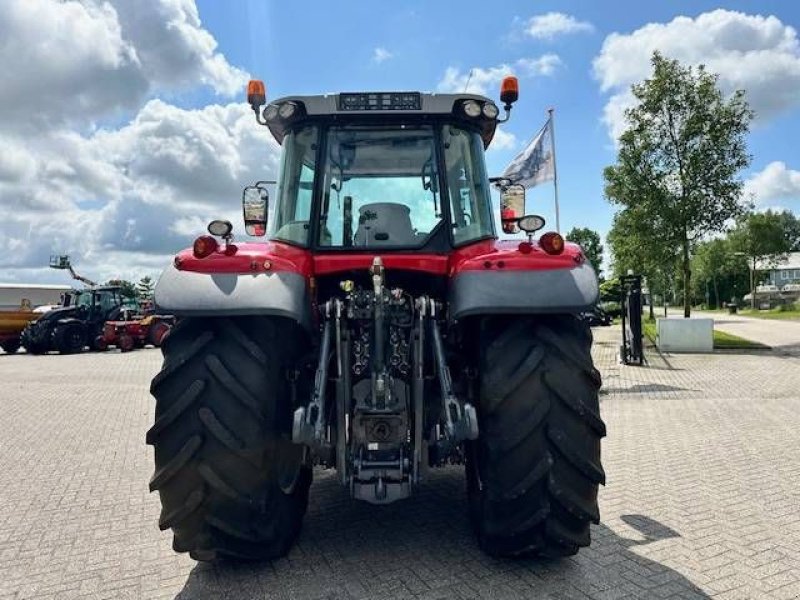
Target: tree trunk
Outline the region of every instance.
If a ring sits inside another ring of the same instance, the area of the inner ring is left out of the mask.
[[[754,255],[752,268],[750,274],[751,302],[751,306],[752,310],[756,310],[756,299],[755,280],[756,258]]]
[[[715,274],[713,277],[713,281],[715,297],[715,308],[719,310],[720,306],[718,284],[717,279]]]
[[[690,318],[691,314],[691,294],[690,290],[691,278],[691,271],[689,251],[689,242],[685,235],[684,237],[682,246],[683,254],[682,258],[683,262],[683,275],[684,307],[684,318]]]

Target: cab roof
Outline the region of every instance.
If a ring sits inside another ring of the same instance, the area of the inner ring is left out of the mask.
[[[463,122],[479,127],[484,144],[487,148],[493,138],[498,121],[482,116],[475,118],[468,118],[460,108],[464,101],[473,100],[482,105],[486,103],[496,104],[490,99],[481,95],[469,94],[444,94],[413,92],[342,92],[331,94],[302,96],[298,95],[279,98],[268,104],[277,107],[288,102],[296,103],[299,108],[298,116],[288,121],[280,119],[268,120],[267,125],[275,139],[280,145],[291,126],[297,123],[319,117],[341,122],[372,124],[395,122],[410,122],[423,123],[437,117],[451,116],[454,122]]]

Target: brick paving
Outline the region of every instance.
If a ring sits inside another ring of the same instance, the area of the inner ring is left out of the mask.
[[[440,470],[412,499],[382,508],[351,501],[329,472],[317,471],[303,534],[288,558],[262,565],[200,564],[171,551],[171,536],[158,530],[159,499],[146,490],[152,467],[152,450],[143,441],[154,411],[147,384],[161,362],[158,351],[35,357],[0,355],[0,600],[31,598],[329,599],[414,598],[426,599],[479,598],[623,599],[628,598],[800,598],[800,358],[777,353],[651,356],[648,368],[622,367],[614,361],[618,341],[614,330],[597,329],[596,360],[605,377],[601,408],[609,430],[603,449],[608,485],[601,492],[602,524],[592,529],[593,545],[574,558],[558,561],[503,561],[487,558],[478,549],[468,526],[462,469],[455,467]]]

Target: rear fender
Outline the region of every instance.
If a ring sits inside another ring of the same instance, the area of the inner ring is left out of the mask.
[[[517,250],[518,243],[511,245],[500,242],[493,252],[471,257],[456,266],[452,274],[449,295],[449,314],[451,319],[455,320],[474,315],[491,314],[578,314],[591,308],[598,302],[599,288],[596,274],[577,246],[569,244],[561,256],[549,256],[538,250],[524,255]]]
[[[308,329],[312,327],[310,295],[307,276],[303,271],[304,264],[296,264],[284,257],[269,255],[267,246],[258,244],[256,250],[244,245],[238,249],[236,259],[229,256],[218,258],[195,259],[189,250],[179,254],[174,263],[165,269],[159,279],[154,292],[154,300],[159,311],[180,317],[266,315],[285,317]]]

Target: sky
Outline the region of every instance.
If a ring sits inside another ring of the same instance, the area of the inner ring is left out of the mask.
[[[50,254],[68,253],[79,271],[96,280],[157,276],[176,251],[188,246],[212,218],[230,218],[241,240],[240,191],[247,183],[276,176],[280,150],[265,128],[258,126],[244,100],[244,86],[250,77],[264,79],[269,97],[344,91],[406,90],[483,93],[497,100],[500,80],[512,72],[520,79],[520,98],[508,123],[502,126],[486,156],[489,173],[498,175],[546,121],[548,108],[553,107],[562,233],[576,225],[607,233],[614,210],[603,197],[602,169],[615,161],[615,138],[624,128],[623,110],[631,104],[630,85],[649,76],[652,51],[717,72],[724,93],[743,88],[756,114],[747,142],[753,163],[742,175],[746,193],[760,209],[787,208],[800,214],[800,42],[796,28],[800,22],[800,3],[773,0],[713,2],[702,0],[620,1],[436,2],[280,2],[251,0],[1,0],[0,15],[0,282],[69,283],[66,274],[46,268]],[[554,226],[552,183],[529,189],[527,211],[542,214]]]

